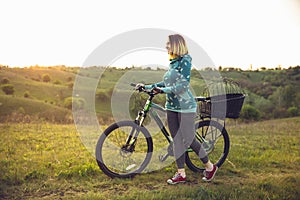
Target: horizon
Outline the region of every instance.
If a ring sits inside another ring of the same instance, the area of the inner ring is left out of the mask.
[[[94,66],[77,66],[57,65],[53,65],[45,66],[36,64],[36,65],[25,66],[19,67],[21,66],[12,66],[4,65],[0,64],[0,70],[3,66],[3,68],[27,69],[42,68],[90,68],[100,68],[107,69],[105,68],[120,69],[132,69],[153,70],[167,70],[167,68],[163,66],[155,65],[151,66],[147,65],[139,65],[141,66],[134,65],[122,67],[116,66],[104,66],[100,65]],[[209,69],[221,71],[254,71],[283,70],[291,69],[296,68],[300,68],[300,64],[298,65],[286,67],[281,67],[283,66],[279,65],[277,67],[271,68],[264,67],[256,68],[252,68],[251,70],[251,67],[247,69],[239,68],[240,67],[225,66],[211,67],[209,66],[201,68],[203,69],[198,69],[194,66],[191,68],[193,69],[201,71],[202,70],[204,71]]]

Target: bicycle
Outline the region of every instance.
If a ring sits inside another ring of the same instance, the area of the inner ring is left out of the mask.
[[[135,120],[123,121],[114,123],[104,130],[97,143],[96,148],[96,161],[101,170],[108,176],[112,178],[131,178],[140,173],[146,168],[152,158],[153,150],[153,142],[152,137],[148,130],[143,125],[145,118],[149,115],[155,122],[169,144],[165,154],[159,156],[159,161],[164,162],[169,156],[173,156],[173,150],[172,139],[168,131],[157,112],[157,110],[164,112],[167,112],[163,107],[157,104],[152,101],[156,94],[151,90],[140,89],[139,91],[148,94],[148,98],[142,109],[139,111]],[[212,113],[208,113],[207,111],[212,109],[212,102],[220,102],[220,98],[215,101],[210,97],[194,97],[200,105],[195,120],[195,136],[203,145],[203,146],[209,155],[210,160],[219,167],[224,163],[229,152],[230,144],[229,136],[225,128],[225,121],[222,125],[217,118],[213,120]],[[197,155],[190,148],[186,150],[186,163],[189,169],[195,172],[201,172],[205,169]],[[238,99],[243,99],[245,96],[238,95]],[[233,100],[237,99],[236,94],[234,96]],[[131,84],[131,86],[136,86],[136,84]]]

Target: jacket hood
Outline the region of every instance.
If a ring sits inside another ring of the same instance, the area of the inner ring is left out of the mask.
[[[192,57],[188,54],[183,55],[185,56],[175,58],[169,61],[171,61],[171,64],[177,61],[185,60],[189,62],[193,61],[192,60]]]
[[[190,62],[192,61],[192,57],[188,54],[186,54],[181,58],[184,59],[185,59]]]

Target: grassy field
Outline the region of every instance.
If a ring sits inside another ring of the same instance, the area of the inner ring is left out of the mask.
[[[187,170],[188,182],[184,184],[172,186],[167,185],[166,180],[172,176],[175,170],[174,164],[155,172],[139,175],[132,179],[110,179],[100,171],[93,156],[83,147],[74,125],[34,124],[0,124],[0,199],[293,199],[299,199],[300,195],[300,117],[286,119],[265,121],[247,124],[231,123],[227,127],[231,140],[231,147],[228,159],[220,169],[213,183],[201,183],[201,175]]]

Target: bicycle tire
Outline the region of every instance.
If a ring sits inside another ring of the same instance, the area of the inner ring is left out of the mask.
[[[109,126],[103,133],[99,138],[96,148],[96,160],[98,165],[103,172],[108,176],[112,178],[131,178],[137,174],[141,173],[146,167],[149,163],[151,159],[153,150],[153,142],[150,134],[146,128],[138,126],[135,122],[131,121],[120,121]],[[135,149],[131,152],[126,151],[122,150],[122,145],[124,145],[129,134],[126,130],[128,128],[134,130],[139,129],[139,134]]]
[[[206,120],[204,121],[200,121],[195,123],[196,134],[198,134],[202,136],[207,142],[202,145],[206,150],[209,158],[211,162],[215,164],[220,168],[225,161],[227,157],[229,152],[230,144],[229,136],[224,126],[217,122],[213,120]],[[201,172],[205,170],[204,166],[199,157],[195,152],[191,151],[187,151],[186,154],[186,163],[189,168],[190,169],[195,172]],[[215,143],[211,143],[214,141],[214,134],[218,137]]]

